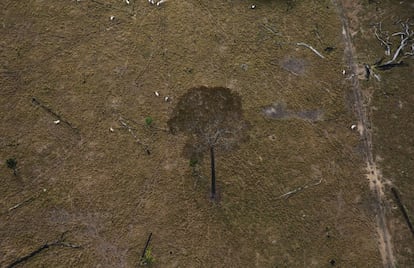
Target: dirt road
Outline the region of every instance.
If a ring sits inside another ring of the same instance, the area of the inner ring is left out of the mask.
[[[376,199],[375,205],[378,237],[378,243],[384,266],[385,267],[395,267],[395,259],[393,253],[393,247],[391,237],[388,229],[386,213],[383,203],[384,198],[383,187],[383,179],[380,172],[377,167],[373,155],[373,149],[371,121],[367,109],[364,105],[364,99],[359,81],[358,72],[358,67],[355,61],[355,48],[352,41],[351,32],[349,24],[349,18],[348,11],[345,1],[339,0],[332,0],[337,9],[341,18],[342,26],[342,32],[345,45],[344,55],[344,59],[351,75],[350,78],[350,82],[352,86],[354,101],[353,107],[359,121],[359,130],[363,143],[363,147],[367,169],[367,177],[369,181],[370,187],[373,192]],[[348,4],[348,8],[352,5],[358,5],[356,4]]]

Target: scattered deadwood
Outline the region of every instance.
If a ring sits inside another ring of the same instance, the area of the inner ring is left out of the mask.
[[[287,199],[293,195],[310,187],[316,186],[322,183],[322,177],[318,182],[310,184],[306,184],[297,188],[282,195],[277,198],[278,199],[283,199],[281,198]]]
[[[154,52],[151,52],[151,53],[145,65],[135,80],[135,84],[139,87],[140,87],[142,83],[142,79],[143,75],[147,72],[154,57]]]
[[[58,246],[72,248],[81,248],[81,246],[79,245],[73,244],[65,241],[65,236],[67,232],[63,232],[57,240],[53,242],[49,242],[39,247],[35,250],[24,256],[17,259],[12,263],[5,267],[10,268],[12,268],[19,264],[27,261],[38,254],[47,249],[54,246]]]
[[[66,125],[79,136],[80,136],[79,130],[75,127],[68,121],[62,118],[62,116],[55,112],[50,108],[44,104],[39,100],[34,97],[32,99],[32,104],[33,104],[40,107],[41,108],[49,114],[59,121],[59,123],[62,123]]]
[[[395,67],[403,67],[408,65],[403,59],[414,56],[414,31],[410,29],[410,23],[408,20],[404,22],[399,22],[402,28],[401,31],[390,34],[389,32],[382,29],[382,23],[377,23],[373,25],[374,29],[374,34],[376,38],[385,49],[385,56],[391,56],[392,46],[392,41],[395,42],[395,37],[400,36],[400,42],[393,55],[392,58],[384,62],[384,57],[380,59],[372,65],[365,64],[365,76],[368,81],[371,75],[374,76],[377,81],[381,81],[379,74],[374,73],[377,71],[382,71],[389,70]]]
[[[309,48],[311,50],[317,55],[321,58],[324,59],[325,57],[319,52],[314,48],[311,46],[305,43],[301,42],[295,44],[298,46],[303,46]]]
[[[277,36],[282,36],[281,33],[280,33],[272,27],[265,24],[260,25],[265,29]]]
[[[392,43],[390,42],[390,38],[388,32],[384,32],[382,29],[382,24],[381,22],[379,23],[374,25],[374,35],[376,36],[377,40],[379,40],[381,44],[385,49],[385,54],[388,56],[390,56],[391,52],[391,47]]]
[[[11,211],[20,207],[21,206],[34,200],[36,198],[33,196],[29,198],[20,203],[17,204],[9,208],[8,211]]]
[[[401,39],[400,44],[395,53],[392,59],[388,61],[383,64],[384,65],[395,63],[398,57],[402,51],[408,44],[409,40],[411,40],[412,39],[414,35],[414,31],[410,30],[409,25],[408,23],[402,23],[401,26],[402,24],[403,31],[392,34],[392,36],[400,36]],[[412,50],[411,53],[412,55]]]
[[[404,205],[403,205],[399,194],[396,188],[392,187],[391,190],[401,211],[408,226],[412,234],[414,235],[414,228],[411,222],[406,209]]]
[[[388,70],[394,67],[401,66],[405,66],[403,59],[414,55],[414,31],[410,29],[410,23],[408,20],[405,22],[400,22],[402,29],[401,31],[390,34],[386,31],[382,31],[382,24],[378,23],[374,25],[374,33],[376,37],[380,42],[381,46],[385,47],[385,52],[386,56],[391,56],[392,45],[391,38],[399,36],[400,38],[400,42],[394,53],[393,57],[387,61],[383,63],[383,58],[373,65],[377,70]]]
[[[129,118],[123,117],[125,116],[120,115],[118,120],[120,124],[123,128],[127,129],[128,131],[135,140],[136,143],[143,147],[143,148],[147,155],[151,155],[150,147],[147,143],[141,140],[136,133],[136,128],[135,128],[130,125],[140,125],[138,122]],[[146,130],[150,130],[150,136],[154,135],[157,132],[163,132],[168,133],[170,129],[154,126],[152,123],[151,125],[147,125],[145,126]]]
[[[40,195],[47,191],[45,190],[47,189],[41,189],[43,190],[39,193],[30,197],[15,205],[11,207],[5,211],[1,213],[0,214],[1,215],[5,214],[23,206],[31,202],[40,197]]]
[[[127,129],[129,133],[133,136],[136,142],[137,143],[142,146],[147,154],[150,155],[150,153],[149,146],[140,140],[136,134],[135,133],[133,128],[129,125],[126,122],[123,118],[119,118],[119,121],[122,126],[123,127]]]

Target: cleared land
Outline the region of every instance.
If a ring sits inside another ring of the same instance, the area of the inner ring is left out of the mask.
[[[5,267],[46,245],[51,245],[18,265],[22,267],[132,267],[137,265],[149,233],[153,233],[150,245],[155,267],[328,267],[334,264],[341,267],[409,267],[414,261],[414,238],[391,190],[397,189],[410,220],[414,218],[414,137],[413,59],[408,54],[404,61],[408,64],[383,71],[374,70],[382,79],[365,79],[364,64],[372,65],[382,57],[389,59],[375,34],[375,26],[391,33],[400,31],[402,21],[414,27],[414,5],[408,1],[350,1],[345,0],[307,1],[256,1],[254,10],[245,0],[228,1],[170,0],[157,7],[144,0],[126,2],[120,1],[5,1],[0,2],[0,116],[0,266]],[[209,157],[192,168],[184,149],[188,139],[184,134],[171,135],[167,124],[178,101],[189,89],[200,86],[227,87],[241,97],[244,118],[250,123],[247,141],[240,143],[237,150],[216,152],[218,202],[209,200]],[[5,163],[10,157],[17,160],[16,176]],[[392,54],[398,46],[398,39],[393,39]],[[154,119],[150,126],[145,123],[147,116]]]

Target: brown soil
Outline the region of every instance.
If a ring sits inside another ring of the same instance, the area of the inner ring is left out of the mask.
[[[390,191],[390,186],[397,188],[409,216],[413,220],[414,128],[412,58],[406,58],[407,66],[379,72],[382,81],[364,79],[363,64],[372,64],[385,54],[373,32],[373,24],[382,21],[382,27],[391,33],[399,30],[398,20],[413,19],[414,6],[408,1],[352,1],[348,0],[318,1],[256,1],[254,10],[247,1],[187,1],[169,0],[157,7],[144,0],[126,2],[121,0],[47,1],[5,1],[0,2],[0,113],[2,120],[0,127],[0,267],[6,267],[16,260],[57,239],[66,231],[65,243],[82,247],[52,246],[21,263],[18,267],[137,267],[148,235],[152,232],[151,251],[154,257],[154,267],[331,267],[409,267],[414,258],[413,237]],[[217,182],[220,193],[220,201],[209,200],[209,164],[207,160],[195,168],[189,166],[189,159],[182,154],[188,138],[185,134],[173,135],[166,130],[180,97],[199,85],[228,88],[241,98],[244,118],[250,123],[249,139],[239,144],[238,150],[217,153]],[[265,116],[264,108],[281,108],[285,116]],[[5,165],[8,158],[17,159],[17,175]],[[324,56],[320,57],[309,48],[296,43],[306,43]],[[148,116],[154,119],[150,127],[144,121]],[[349,127],[357,125],[360,132]]]

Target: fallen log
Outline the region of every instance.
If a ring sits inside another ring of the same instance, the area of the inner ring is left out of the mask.
[[[81,248],[81,246],[79,245],[72,244],[64,241],[66,237],[64,237],[67,232],[63,232],[65,233],[62,233],[59,239],[53,242],[48,243],[44,244],[28,254],[15,260],[15,261],[7,266],[5,267],[10,268],[12,268],[19,264],[28,260],[45,250],[49,248],[54,246],[58,246],[74,248]]]
[[[409,217],[407,211],[405,207],[402,203],[400,196],[396,188],[392,187],[391,190],[401,211],[406,222],[412,234],[414,235],[414,229]]]

